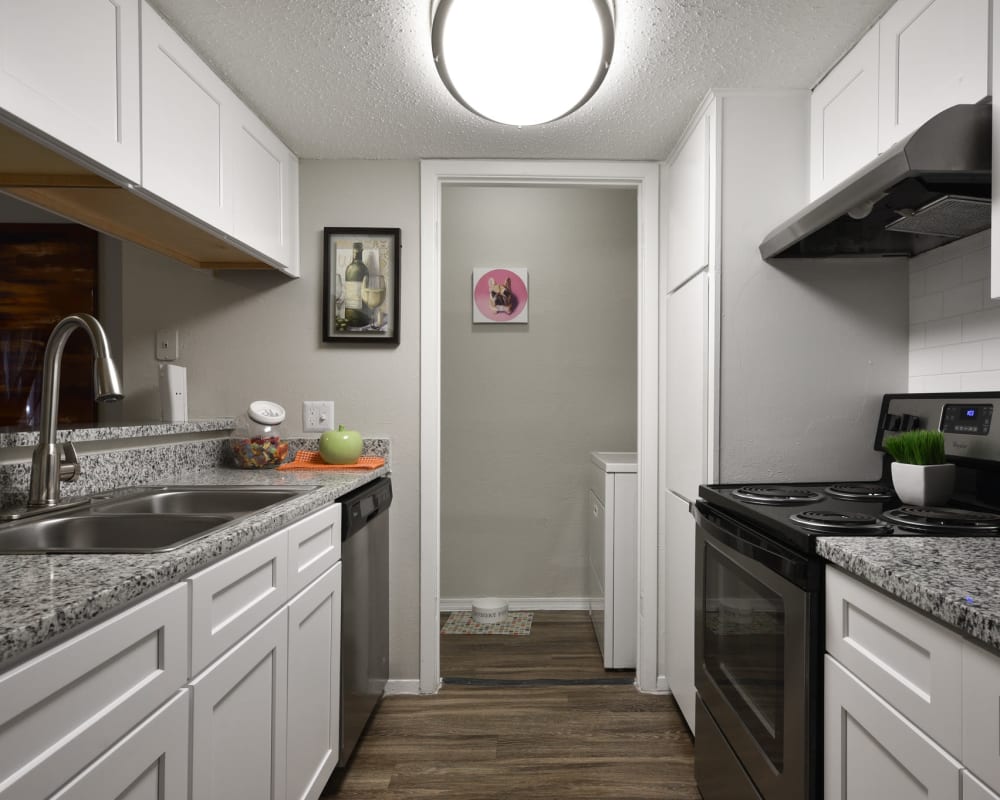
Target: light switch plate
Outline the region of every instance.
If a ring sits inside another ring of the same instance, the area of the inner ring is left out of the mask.
[[[320,432],[334,429],[334,401],[304,401],[302,417],[303,432]]]
[[[179,346],[178,341],[179,338],[177,329],[161,329],[156,331],[155,338],[155,356],[158,361],[175,361],[178,357]]]

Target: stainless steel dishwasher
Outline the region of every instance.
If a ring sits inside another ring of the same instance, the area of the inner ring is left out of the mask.
[[[342,597],[341,725],[339,767],[346,765],[369,718],[381,698],[388,676],[389,621],[389,531],[387,511],[392,501],[392,481],[386,476],[342,497]]]

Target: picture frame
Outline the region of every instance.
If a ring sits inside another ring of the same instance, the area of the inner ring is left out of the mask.
[[[472,270],[472,320],[474,324],[527,324],[529,319],[528,310],[529,291],[528,286],[528,269],[513,267],[498,267],[494,268],[476,268]]]
[[[322,341],[329,342],[398,345],[400,334],[400,272],[401,228],[325,227],[323,231],[323,290]]]

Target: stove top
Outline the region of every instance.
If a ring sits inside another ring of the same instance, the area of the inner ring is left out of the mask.
[[[699,493],[701,500],[742,521],[763,529],[776,539],[800,552],[811,553],[815,551],[815,537],[822,535],[833,536],[945,535],[984,536],[1000,534],[1000,509],[973,508],[956,503],[946,507],[924,508],[902,504],[887,484],[863,481],[842,483],[758,484],[721,484],[701,486]]]

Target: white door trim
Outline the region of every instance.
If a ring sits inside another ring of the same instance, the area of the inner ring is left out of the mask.
[[[639,529],[638,572],[639,609],[636,684],[641,691],[656,692],[658,608],[657,564],[658,404],[659,165],[645,162],[509,161],[426,160],[421,162],[421,229],[420,502],[420,693],[436,693],[440,684],[439,635],[440,595],[440,381],[441,277],[440,244],[442,186],[449,184],[508,185],[561,185],[634,187],[637,191],[637,255],[638,419],[637,442],[639,487],[638,510]]]

